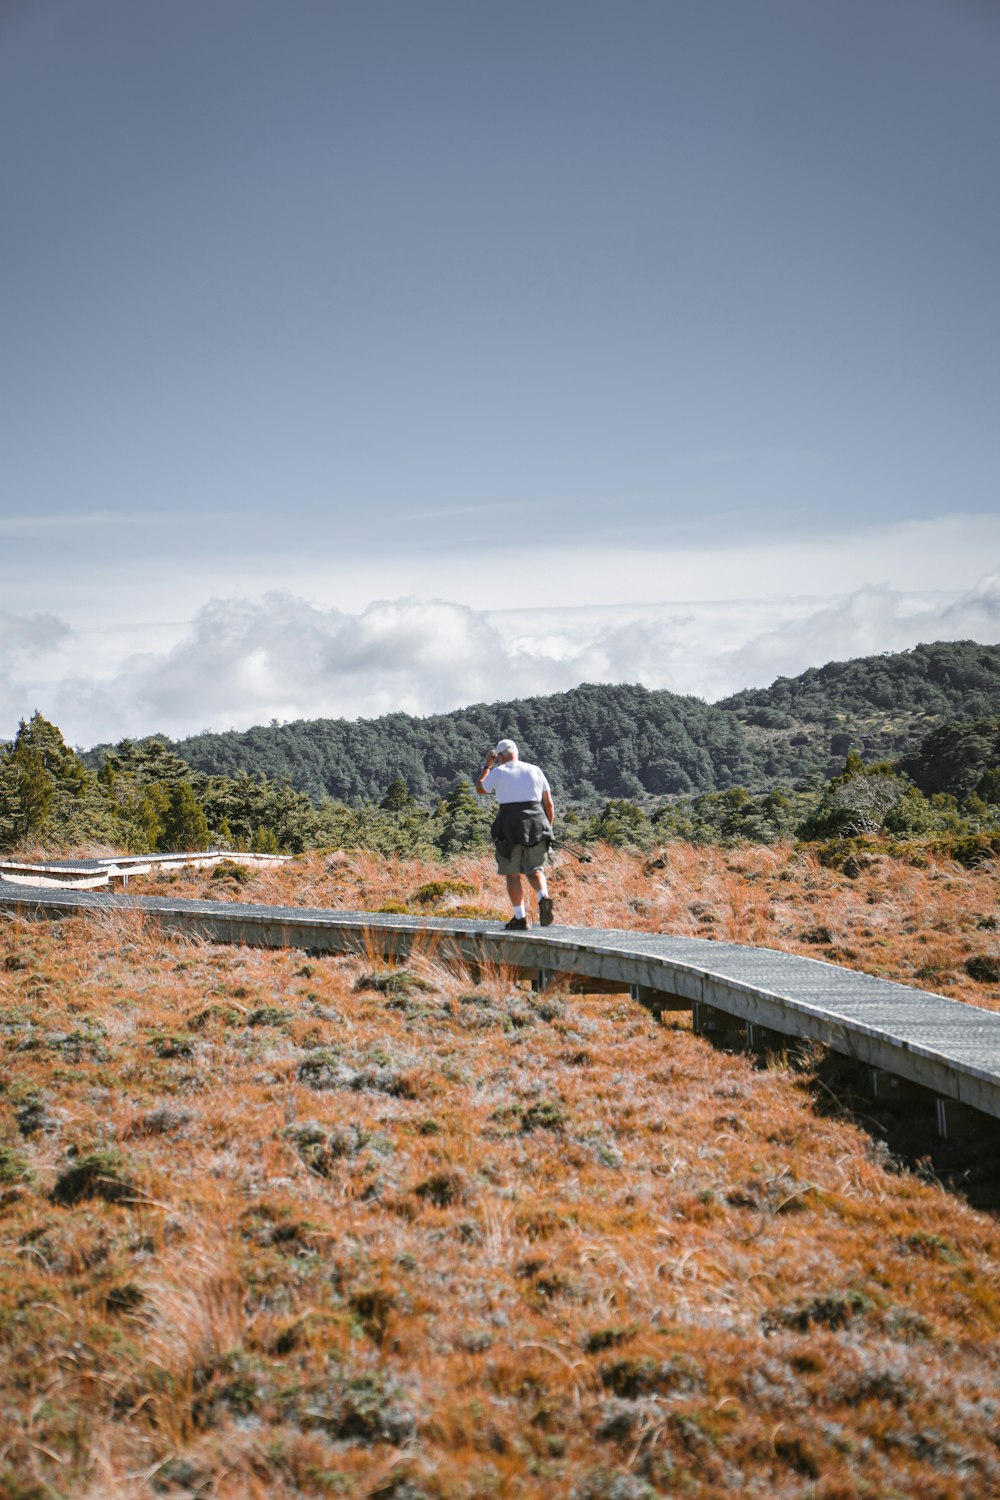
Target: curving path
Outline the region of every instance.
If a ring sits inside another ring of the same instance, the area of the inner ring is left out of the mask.
[[[966,1108],[1000,1118],[1000,1014],[832,964],[774,950],[662,934],[555,926],[516,934],[479,921],[407,917],[375,913],[131,896],[13,884],[0,878],[0,911],[56,920],[87,911],[125,908],[145,911],[165,930],[225,943],[310,949],[318,953],[367,951],[398,959],[417,951],[479,967],[502,966],[530,975],[538,988],[558,974],[568,976],[584,990],[626,991],[654,1012],[691,1010],[696,1031],[739,1045],[774,1048],[786,1037],[817,1041],[865,1066],[878,1097],[934,1106],[942,1135],[955,1134]]]

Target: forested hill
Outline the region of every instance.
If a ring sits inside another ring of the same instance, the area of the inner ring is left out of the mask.
[[[976,718],[996,713],[1000,702],[1000,646],[966,642],[922,644],[909,651],[833,662],[791,678],[779,677],[769,688],[743,691],[719,702],[717,706],[766,727],[789,727],[791,723],[829,723],[838,715],[865,717],[875,713],[912,712],[952,718]]]
[[[938,722],[989,717],[1000,703],[1000,647],[961,642],[921,645],[911,651],[833,663],[711,705],[698,699],[635,686],[584,685],[565,693],[476,706],[421,719],[397,713],[370,720],[319,719],[223,733],[205,733],[175,743],[174,748],[198,771],[232,776],[245,771],[289,784],[317,801],[326,795],[352,804],[380,800],[398,775],[417,799],[428,803],[446,794],[460,777],[472,779],[487,748],[502,735],[515,737],[525,758],[542,763],[560,797],[591,807],[610,797],[638,799],[721,789],[738,784],[754,787],[780,782],[814,783],[841,770],[847,749],[857,748],[870,760],[908,752]]]
[[[237,732],[200,734],[173,746],[196,770],[232,776],[245,769],[291,785],[316,799],[325,795],[351,803],[381,799],[396,776],[402,777],[413,797],[425,802],[445,795],[461,777],[473,780],[489,748],[502,736],[516,739],[523,758],[541,764],[561,796],[587,805],[609,797],[637,797],[710,790],[746,782],[754,776],[754,760],[736,717],[694,698],[632,686],[583,685],[566,693],[488,704],[423,718],[394,713],[372,720],[310,720]]]
[[[857,750],[870,762],[913,753],[928,731],[943,722],[986,719],[1000,710],[1000,646],[965,642],[921,644],[909,651],[833,662],[791,678],[779,678],[768,688],[741,692],[715,705],[741,720],[763,783],[782,781],[797,785],[814,784],[841,771],[848,750]]]

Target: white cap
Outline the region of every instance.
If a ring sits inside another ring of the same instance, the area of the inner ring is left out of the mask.
[[[512,752],[517,755],[517,745],[512,739],[501,739],[495,747],[495,754],[500,755]]]

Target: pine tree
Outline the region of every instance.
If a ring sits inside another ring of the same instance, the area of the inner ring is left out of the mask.
[[[167,804],[157,847],[164,852],[177,852],[204,849],[209,843],[209,831],[204,812],[197,800],[191,787],[187,782],[179,782],[169,789]]]
[[[22,836],[27,825],[27,815],[23,798],[23,791],[18,769],[8,752],[0,760],[0,850],[6,851],[14,847]]]
[[[12,756],[13,768],[19,795],[21,823],[16,836],[23,839],[42,835],[56,790],[56,779],[46,766],[42,750],[19,733]]]
[[[126,738],[104,756],[104,769],[110,769],[114,775],[123,775],[138,786],[145,786],[153,781],[172,785],[179,781],[192,780],[192,767],[160,739],[153,737],[136,743]]]
[[[16,737],[2,760],[4,771],[0,800],[0,831],[6,843],[38,840],[65,845],[109,834],[105,797],[96,777],[64,741],[59,729],[36,711],[29,722],[21,721]]]
[[[491,815],[488,805],[481,806],[468,781],[460,780],[449,794],[442,808],[442,827],[437,842],[442,853],[447,855],[483,847],[488,841],[488,831]]]
[[[160,784],[150,784],[136,794],[130,808],[131,815],[127,824],[128,836],[128,847],[136,852],[151,852],[166,847],[162,842],[165,830],[165,824],[169,803],[169,790]]]
[[[402,811],[411,805],[413,800],[409,792],[406,782],[401,776],[397,775],[389,787],[384,798],[381,803],[381,807],[387,811],[396,812]]]

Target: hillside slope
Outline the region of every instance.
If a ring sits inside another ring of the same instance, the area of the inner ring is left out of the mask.
[[[261,772],[316,797],[326,795],[349,802],[381,798],[395,777],[403,776],[412,795],[425,801],[445,794],[459,777],[474,778],[488,749],[503,735],[517,739],[524,758],[541,763],[562,796],[588,804],[603,798],[705,791],[751,779],[756,768],[737,718],[695,698],[628,685],[584,685],[566,693],[470,707],[425,719],[397,713],[373,720],[315,720],[221,734],[203,734],[177,743],[175,748],[194,768],[210,773]]]
[[[922,644],[908,651],[831,662],[791,678],[779,677],[769,688],[746,690],[719,702],[716,706],[735,715],[744,726],[763,779],[797,782],[838,774],[849,748],[861,750],[867,760],[894,759],[913,750],[928,731],[944,721],[981,719],[997,712],[1000,705],[1000,646],[961,641]]]
[[[832,714],[864,716],[873,712],[912,711],[952,717],[976,718],[994,712],[1000,699],[1000,645],[984,645],[971,641],[923,643],[910,650],[831,662],[791,678],[779,677],[769,688],[746,690],[720,701],[717,706],[753,720],[755,710],[781,711],[801,722],[827,722]]]
[[[478,705],[424,718],[395,713],[371,720],[316,719],[221,733],[204,733],[176,742],[174,748],[196,770],[215,775],[262,774],[319,800],[327,796],[353,804],[382,798],[395,778],[402,775],[412,796],[428,803],[444,795],[460,777],[473,778],[485,751],[501,734],[516,737],[525,758],[542,763],[561,798],[592,808],[612,796],[639,799],[718,790],[737,784],[759,787],[780,782],[813,784],[841,770],[847,750],[854,746],[871,759],[904,755],[937,723],[986,717],[1000,705],[1000,646],[938,642],[903,652],[832,663],[716,703],[634,685],[584,685],[565,693]]]

